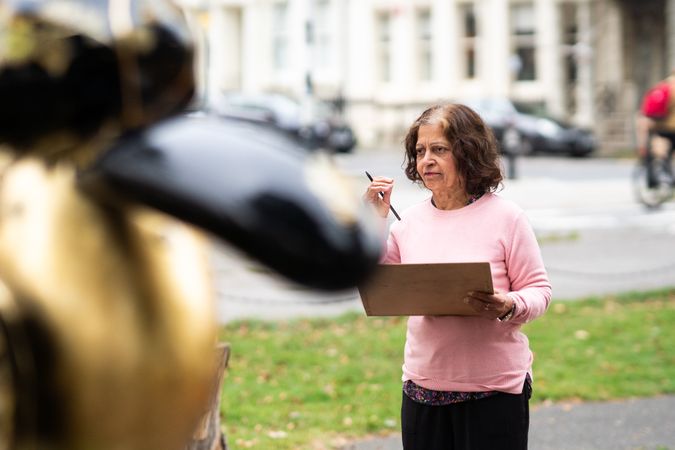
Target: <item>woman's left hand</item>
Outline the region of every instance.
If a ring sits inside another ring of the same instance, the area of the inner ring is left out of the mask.
[[[495,294],[491,294],[480,292],[475,292],[473,291],[468,293],[464,300],[464,302],[468,304],[477,312],[479,316],[490,319],[497,319],[507,314],[513,306],[514,300],[505,293],[496,292]]]

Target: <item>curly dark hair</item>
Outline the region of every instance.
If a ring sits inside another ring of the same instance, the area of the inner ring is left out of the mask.
[[[404,170],[409,179],[417,183],[422,183],[422,179],[417,171],[416,162],[416,149],[419,126],[438,124],[442,126],[445,136],[449,143],[459,176],[464,180],[467,195],[477,197],[489,192],[496,192],[501,186],[503,178],[497,142],[492,131],[475,111],[465,105],[448,103],[431,106],[420,115],[412,124],[404,140],[405,150]]]

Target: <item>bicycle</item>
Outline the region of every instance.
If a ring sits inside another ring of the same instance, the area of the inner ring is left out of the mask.
[[[636,199],[650,209],[654,209],[658,208],[667,201],[673,198],[675,187],[675,178],[673,175],[672,158],[667,156],[662,157],[644,158],[640,158],[636,167],[633,173],[633,188]],[[651,164],[652,176],[652,180],[649,180],[648,173],[648,164]]]

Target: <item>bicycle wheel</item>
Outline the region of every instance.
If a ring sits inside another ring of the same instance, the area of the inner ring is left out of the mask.
[[[647,169],[643,162],[639,162],[634,171],[633,176],[633,189],[637,200],[649,208],[658,208],[661,204],[670,199],[673,194],[673,181],[671,175],[665,170],[660,161],[652,161],[652,168],[654,175],[654,179],[655,183],[651,187],[648,182]]]

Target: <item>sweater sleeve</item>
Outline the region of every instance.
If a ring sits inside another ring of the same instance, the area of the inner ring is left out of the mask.
[[[513,226],[511,245],[507,249],[506,262],[511,288],[510,297],[514,299],[516,308],[515,313],[511,321],[515,323],[521,324],[534,320],[545,312],[550,302],[551,296],[551,287],[542,258],[540,249],[533,230],[524,213],[522,211],[517,217]]]
[[[399,223],[392,224],[392,225],[388,235],[385,247],[384,252],[381,257],[380,263],[385,264],[401,264],[401,259],[397,236],[398,236],[397,230],[399,227]]]

